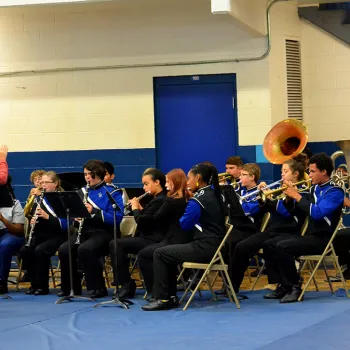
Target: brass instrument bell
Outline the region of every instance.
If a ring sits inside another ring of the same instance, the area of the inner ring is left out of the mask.
[[[265,156],[268,161],[274,164],[281,164],[290,159],[294,158],[303,151],[307,143],[308,137],[308,133],[305,125],[297,119],[285,119],[274,126],[265,137],[263,144],[263,151]]]

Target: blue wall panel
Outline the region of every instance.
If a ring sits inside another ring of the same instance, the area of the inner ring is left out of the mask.
[[[66,172],[80,172],[84,163],[90,159],[99,159],[105,161],[109,161],[114,164],[116,173],[116,182],[120,187],[133,188],[142,187],[141,180],[141,175],[146,168],[155,166],[155,148],[146,148],[144,149],[97,150],[71,151],[24,152],[13,152],[9,153],[8,160],[10,171],[13,181],[17,198],[23,202],[26,198],[32,185],[30,184],[29,177],[31,172],[36,169],[54,170],[59,173]],[[257,162],[261,169],[261,179],[269,183],[279,179],[281,166],[267,163],[258,155],[261,153],[261,146],[239,146],[238,153],[242,158],[245,163],[252,162]],[[334,142],[320,142],[307,144],[314,153],[325,152],[329,155],[339,149]],[[339,158],[337,164],[346,162],[343,158]],[[226,169],[217,169],[222,173]]]
[[[31,172],[36,169],[53,170],[58,173],[69,172],[82,172],[84,163],[90,159],[98,159],[104,161],[110,161],[115,167],[116,179],[115,181],[119,186],[128,188],[141,187],[141,175],[146,168],[155,166],[155,148],[146,148],[144,149],[129,149],[107,150],[60,151],[26,152],[11,152],[8,157],[9,171],[13,179],[16,197],[23,202],[26,198],[32,185],[29,180]]]

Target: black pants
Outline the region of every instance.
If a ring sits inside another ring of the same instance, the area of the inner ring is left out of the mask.
[[[117,240],[117,253],[115,250],[114,240],[110,241],[109,248],[110,248],[111,258],[113,268],[114,278],[117,283],[123,285],[131,281],[129,270],[129,261],[128,254],[138,254],[141,250],[147,246],[155,243],[154,241],[147,239],[139,237],[127,237]]]
[[[31,283],[31,286],[35,289],[41,289],[45,290],[49,288],[49,270],[51,261],[51,257],[55,254],[62,243],[65,239],[64,235],[60,236],[47,236],[39,235],[41,236],[34,235],[32,239],[30,247],[23,246],[20,251],[20,256],[23,260]]]
[[[349,253],[350,247],[350,228],[346,228],[346,229],[339,230],[333,242],[333,245],[338,256],[340,265],[348,264],[347,265],[347,267],[350,268],[350,251]]]
[[[299,284],[299,276],[295,264],[295,258],[302,255],[322,254],[329,240],[329,237],[309,234],[304,236],[280,241],[277,242],[273,240],[267,241],[263,244],[264,254],[268,271],[269,283],[277,283],[282,285],[287,288]]]
[[[212,239],[210,240],[197,240],[186,244],[172,245],[156,249],[153,256],[154,268],[154,280],[153,297],[156,299],[169,299],[169,297],[176,295],[177,278],[177,265],[181,264],[186,261],[202,263],[209,263],[221,242],[221,239]]]
[[[272,241],[275,244],[280,241],[286,239],[297,237],[297,234],[289,233],[280,233],[270,230],[263,232],[258,232],[243,240],[237,243],[233,252],[231,263],[231,272],[230,276],[233,287],[237,293],[244,277],[244,274],[249,264],[250,258],[256,254],[263,246],[264,242],[267,244]]]
[[[85,274],[87,290],[95,290],[105,288],[105,281],[103,277],[103,260],[102,258],[109,254],[108,245],[112,236],[112,233],[100,230],[92,233],[81,235],[81,243],[78,245],[75,244],[76,239],[76,235],[73,235],[71,241],[72,262],[73,284],[74,292],[80,292],[81,290],[80,277],[78,271],[78,258]],[[69,250],[68,242],[64,242],[59,249],[59,256],[61,263],[61,289],[64,291],[70,291]]]
[[[231,279],[232,279],[233,269],[233,255],[236,245],[240,242],[254,235],[255,233],[256,232],[246,231],[246,232],[235,229],[233,229],[227,241],[223,252],[225,262],[228,263],[228,272]]]
[[[139,267],[141,271],[144,281],[148,295],[151,295],[153,290],[154,277],[153,260],[153,256],[156,249],[167,246],[168,245],[166,241],[162,241],[162,242],[154,244],[149,245],[144,248],[138,253],[138,257]]]

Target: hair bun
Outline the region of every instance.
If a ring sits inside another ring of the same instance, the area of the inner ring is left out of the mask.
[[[304,168],[306,168],[306,164],[308,159],[307,155],[304,153],[300,153],[300,154],[293,158],[293,160],[298,162],[302,164]]]

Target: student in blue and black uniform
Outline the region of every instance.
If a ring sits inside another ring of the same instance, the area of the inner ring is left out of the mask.
[[[81,287],[78,269],[77,259],[79,259],[86,277],[87,290],[92,290],[91,298],[99,298],[108,295],[103,276],[103,265],[102,258],[109,254],[109,243],[113,236],[114,220],[114,211],[111,203],[106,193],[108,191],[111,195],[121,210],[116,210],[116,222],[118,232],[120,223],[123,217],[123,208],[122,191],[113,184],[107,184],[103,181],[105,174],[105,168],[103,162],[96,160],[89,160],[84,166],[84,174],[86,182],[89,184],[89,188],[82,188],[81,191],[82,198],[87,191],[88,197],[85,205],[92,218],[85,218],[82,228],[80,240],[80,244],[75,244],[76,240],[75,237],[72,239],[73,287],[75,294],[81,294]],[[59,249],[59,256],[61,263],[61,291],[57,296],[64,296],[69,295],[70,288],[69,281],[69,259],[68,242],[65,242]]]
[[[244,277],[244,273],[248,267],[249,259],[257,253],[262,248],[264,241],[277,243],[280,240],[300,235],[302,225],[304,224],[306,215],[302,211],[293,216],[289,213],[284,204],[286,200],[271,200],[269,199],[264,202],[259,201],[257,202],[261,209],[261,213],[271,212],[270,222],[267,229],[263,232],[258,232],[243,240],[237,244],[233,253],[231,281],[236,292],[238,292]],[[304,179],[305,165],[306,156],[300,154],[296,159],[292,159],[285,162],[282,166],[282,181],[287,182],[295,183]],[[262,188],[267,185],[261,182],[258,187]],[[278,187],[282,185],[281,183]]]
[[[255,199],[257,191],[257,183],[260,178],[260,169],[258,165],[254,163],[248,163],[242,166],[240,176],[240,187],[237,192],[230,186],[221,186],[225,199],[225,203],[226,213],[229,217],[229,222],[233,227],[232,233],[229,238],[225,250],[224,257],[229,266],[229,275],[232,276],[232,256],[235,246],[241,241],[255,234],[261,225],[262,216],[259,204]],[[226,294],[226,290],[223,286],[221,290],[217,291],[217,294]],[[240,198],[247,195],[253,195],[246,201]]]
[[[106,161],[103,163],[106,170],[106,174],[105,175],[104,180],[106,184],[113,184],[113,182],[115,179],[115,172],[113,164],[107,161]],[[125,190],[126,189],[122,189],[123,193],[122,191],[123,202],[124,206],[128,203],[129,199],[129,198]],[[125,210],[125,215],[127,215],[127,210]]]
[[[223,239],[225,232],[225,216],[217,170],[214,166],[204,164],[200,164],[193,167],[188,174],[188,186],[195,195],[189,201],[184,214],[180,221],[180,227],[185,231],[189,231],[194,230],[194,240],[188,244],[172,245],[157,249],[154,254],[153,260],[154,266],[154,280],[153,296],[155,300],[141,308],[146,311],[152,311],[168,309],[177,306],[176,289],[176,284],[177,266],[186,261],[190,261],[202,263],[208,263],[211,259]]]
[[[295,258],[302,255],[315,254],[322,254],[340,219],[344,200],[344,192],[342,188],[334,185],[331,181],[330,177],[333,170],[333,160],[324,153],[320,153],[311,157],[309,164],[309,175],[312,180],[313,185],[308,196],[303,196],[289,183],[287,189],[283,192],[292,199],[286,205],[292,216],[298,211],[303,211],[305,215],[309,215],[309,224],[305,235],[303,236],[280,241],[276,244],[267,244],[263,246],[265,258],[268,263],[269,274],[272,273],[279,278],[279,284],[276,290],[269,294],[282,303],[296,302],[301,294],[301,288],[300,277],[296,269],[295,262]]]
[[[37,295],[45,295],[49,293],[49,275],[50,259],[56,252],[66,238],[67,226],[67,220],[58,218],[53,210],[45,199],[42,200],[40,208],[38,205],[39,197],[38,198],[32,209],[30,226],[35,225],[33,236],[29,246],[23,246],[20,251],[20,255],[26,267],[31,286],[25,293]],[[43,190],[50,192],[61,191],[60,182],[58,175],[52,171],[44,173],[41,179],[41,185]],[[37,214],[37,220],[34,219]]]

